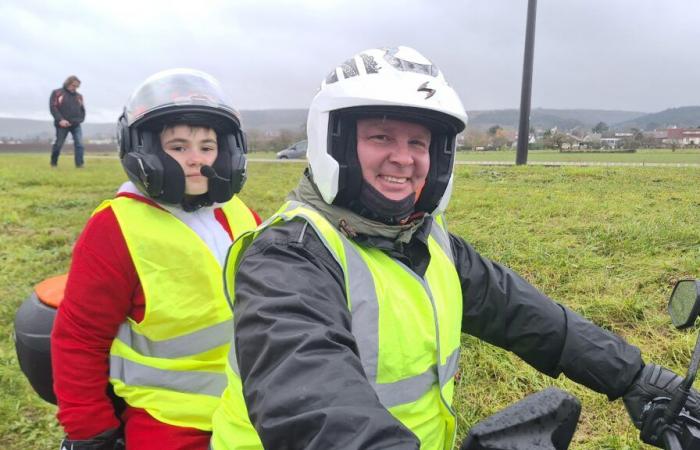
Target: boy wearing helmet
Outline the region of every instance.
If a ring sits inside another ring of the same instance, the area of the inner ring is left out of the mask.
[[[238,239],[230,251],[225,272],[227,294],[234,303],[234,341],[227,371],[229,383],[214,417],[213,449],[261,448],[348,449],[453,449],[455,434],[455,414],[452,403],[462,331],[512,351],[542,372],[555,377],[561,373],[613,399],[622,396],[637,427],[644,403],[681,379],[659,366],[643,364],[639,350],[545,296],[509,269],[481,256],[466,241],[448,232],[442,215],[450,196],[456,136],[464,127],[467,117],[458,96],[431,62],[411,48],[365,50],[331,72],[311,104],[308,121],[308,170],[281,210],[259,229]]]
[[[119,447],[122,430],[128,449],[204,449],[208,446],[212,414],[225,385],[224,367],[231,334],[231,312],[223,293],[221,271],[227,249],[234,238],[256,227],[260,219],[235,196],[245,182],[245,142],[238,115],[216,80],[204,72],[177,68],[150,76],[132,95],[118,123],[121,161],[130,181],[123,184],[115,198],[100,205],[86,225],[75,246],[63,302],[58,311],[52,335],[52,364],[59,419],[67,435],[61,446],[67,449],[110,449]],[[107,387],[123,402],[123,409],[111,400]]]

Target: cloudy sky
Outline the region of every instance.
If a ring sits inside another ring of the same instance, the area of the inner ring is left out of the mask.
[[[0,5],[0,116],[48,119],[48,95],[71,73],[80,76],[90,122],[113,122],[130,93],[147,75],[171,67],[191,67],[207,71],[219,79],[240,109],[306,108],[317,89],[320,81],[331,68],[361,50],[373,47],[407,45],[418,49],[440,67],[461,96],[467,110],[517,108],[519,104],[527,0],[189,0],[49,1],[31,0],[4,0]],[[700,105],[700,2],[694,0],[539,0],[532,107],[610,109],[651,112],[677,106]]]

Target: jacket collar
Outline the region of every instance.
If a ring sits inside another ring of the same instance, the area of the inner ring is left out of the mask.
[[[301,178],[297,187],[289,194],[288,199],[301,202],[314,208],[343,233],[348,237],[360,242],[369,240],[376,241],[382,241],[389,240],[393,244],[410,242],[414,236],[422,235],[426,237],[430,230],[432,219],[428,214],[417,217],[405,224],[399,225],[389,225],[368,219],[349,210],[335,205],[330,205],[325,202],[311,180],[307,171]]]

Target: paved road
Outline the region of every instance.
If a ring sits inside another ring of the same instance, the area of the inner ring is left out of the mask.
[[[590,166],[631,167],[687,167],[700,168],[700,163],[665,163],[643,162],[588,162],[566,161],[530,161],[527,165],[536,166],[567,166],[586,167]],[[456,161],[456,165],[497,166],[512,166],[516,164],[511,161]],[[306,159],[286,159],[248,158],[249,162],[277,163],[283,164],[306,164]],[[89,158],[101,158],[116,159],[119,155],[112,153],[108,154],[96,154],[88,155]]]

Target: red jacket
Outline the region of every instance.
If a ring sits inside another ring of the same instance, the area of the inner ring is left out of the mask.
[[[109,372],[108,364],[110,347],[120,325],[129,317],[137,321],[143,320],[145,300],[142,288],[124,238],[112,208],[106,208],[92,216],[76,242],[63,301],[58,311],[53,329],[51,342],[54,388],[58,401],[58,419],[70,439],[88,439],[110,428],[115,428],[120,425],[106,392]],[[224,213],[218,208],[213,211],[216,220],[232,238]],[[137,195],[128,193],[123,195],[139,199],[159,208],[155,203]],[[260,218],[253,212],[258,223]]]

